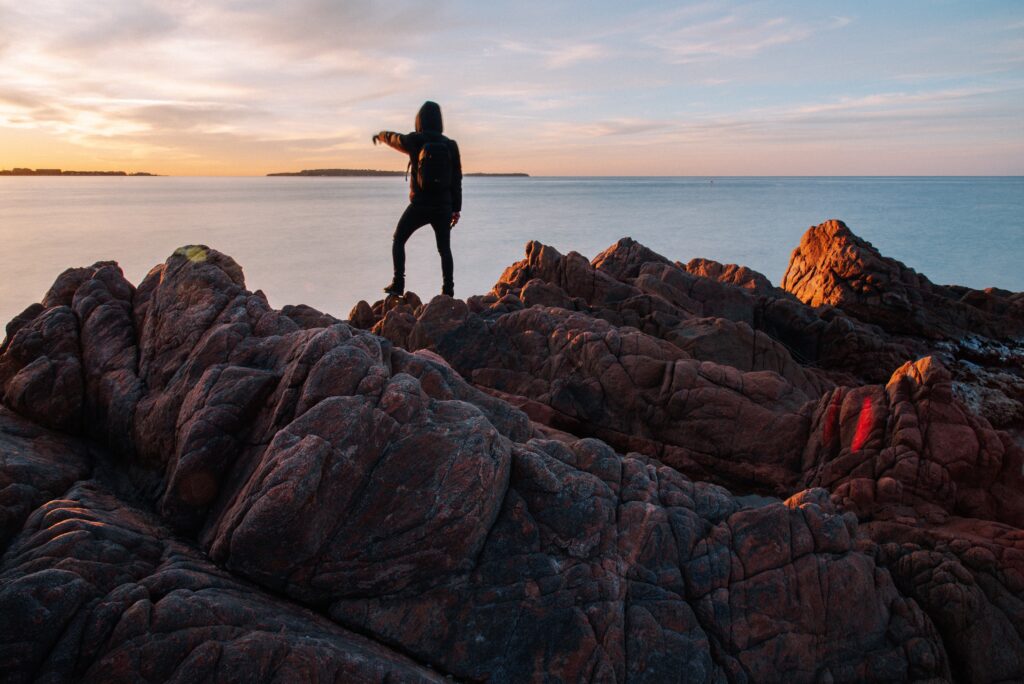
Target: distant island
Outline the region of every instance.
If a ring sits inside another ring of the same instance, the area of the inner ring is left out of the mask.
[[[464,176],[473,177],[529,177],[529,173],[521,172],[497,173],[479,172],[465,173]]]
[[[367,177],[400,176],[406,175],[406,171],[394,171],[367,169],[314,169],[295,172],[286,172],[270,173],[266,176],[292,176],[315,177]],[[512,173],[491,173],[475,172],[463,175],[469,177],[529,177],[529,174],[520,172]]]
[[[11,170],[0,170],[0,176],[155,176],[158,175],[146,172],[140,172],[128,173],[124,171],[81,171],[54,169],[41,169],[15,168]]]

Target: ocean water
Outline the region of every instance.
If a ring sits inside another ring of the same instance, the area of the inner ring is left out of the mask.
[[[1024,290],[1024,177],[853,178],[583,178],[466,178],[463,220],[452,233],[457,297],[487,292],[507,265],[522,258],[525,243],[532,239],[590,257],[627,235],[672,259],[685,262],[698,256],[747,265],[778,283],[804,230],[827,219],[837,217],[887,255],[900,259],[937,283]],[[390,235],[407,202],[406,185],[401,177],[373,178],[2,177],[0,183],[0,322],[4,323],[28,305],[39,300],[62,269],[115,259],[134,284],[182,244],[205,244],[231,255],[243,266],[249,289],[263,289],[273,306],[304,303],[343,318],[360,298],[373,302],[391,276]],[[407,287],[426,299],[440,291],[440,267],[430,227],[418,231],[407,244]]]

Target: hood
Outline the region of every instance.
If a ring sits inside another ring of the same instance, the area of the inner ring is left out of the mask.
[[[430,132],[443,133],[443,126],[441,110],[439,105],[432,101],[426,101],[422,106],[417,114],[415,122],[415,132]]]

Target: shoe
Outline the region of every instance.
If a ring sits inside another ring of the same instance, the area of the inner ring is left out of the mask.
[[[454,297],[454,285],[446,285],[443,286],[441,294],[451,297]]]
[[[386,294],[398,296],[402,296],[404,292],[404,282],[397,280],[393,280],[392,283],[385,287],[383,290]]]

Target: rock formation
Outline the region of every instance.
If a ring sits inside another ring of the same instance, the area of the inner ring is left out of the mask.
[[[985,356],[1000,348],[1015,354],[1020,295],[969,296],[952,315],[930,298],[936,286],[908,277],[837,223],[810,229],[780,290],[751,269],[704,260],[672,262],[627,237],[590,261],[534,242],[486,296],[358,303],[346,323],[302,305],[273,311],[260,293],[246,291],[242,270],[231,258],[203,246],[183,247],[134,287],[110,261],[64,272],[43,299],[10,322],[0,355],[0,609],[0,667],[6,681],[61,680],[464,681],[1010,681],[1024,676],[1024,454],[1013,433],[1020,368]],[[815,299],[827,273],[857,280],[842,255],[876,272],[899,274],[900,296],[923,308],[918,328],[894,327],[883,311],[895,298]],[[1005,431],[984,416],[1002,406]],[[820,235],[858,246],[831,250]]]
[[[967,288],[938,286],[900,262],[883,256],[871,244],[855,235],[842,222],[833,220],[809,229],[793,253],[781,286],[812,306],[827,304],[838,307],[852,315],[880,326],[890,332],[917,335],[925,337],[958,339],[974,334],[1001,339],[1017,339],[1024,335],[1024,295],[995,289],[980,291]]]

